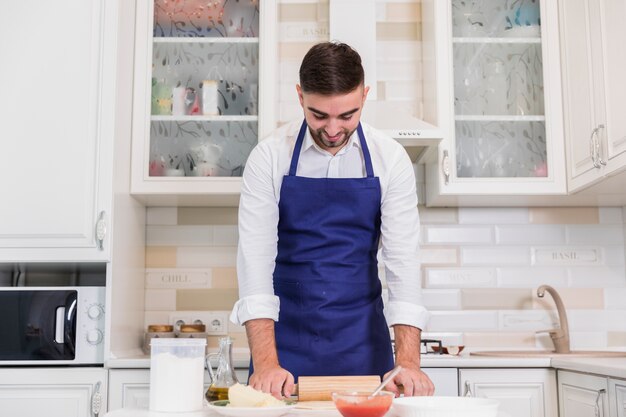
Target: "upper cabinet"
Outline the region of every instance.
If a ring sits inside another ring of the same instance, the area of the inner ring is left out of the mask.
[[[427,168],[427,204],[441,204],[450,196],[560,194],[566,193],[562,123],[560,64],[559,55],[553,52],[559,50],[558,17],[556,2],[541,0],[504,1],[500,0],[471,1],[463,0],[424,0],[423,5],[424,33],[424,73],[425,119],[443,129],[445,135],[434,161]]]
[[[276,2],[271,0],[213,1],[188,0],[183,2],[163,0],[139,0],[137,9],[131,193],[150,204],[237,204],[242,173],[249,154],[258,141],[275,127],[274,115],[276,82]]]
[[[626,3],[618,0],[559,0],[559,5],[562,49],[565,129],[567,139],[568,185],[570,192],[581,190],[605,177],[626,169],[626,119],[623,114],[624,99],[626,99],[626,79],[623,74],[626,69],[626,49],[623,44],[626,37]]]
[[[13,2],[3,5],[0,15],[0,55],[4,64],[0,67],[0,119],[3,129],[0,152],[3,156],[0,166],[0,261],[41,260],[106,260],[109,256],[109,238],[112,192],[112,160],[115,119],[117,2],[102,0],[62,0],[51,2]]]

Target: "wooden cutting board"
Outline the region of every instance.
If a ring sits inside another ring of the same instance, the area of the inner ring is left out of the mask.
[[[298,379],[298,401],[327,401],[332,400],[331,393],[337,391],[361,391],[370,392],[374,391],[381,381],[379,376],[375,375],[370,375],[366,376],[300,376]]]

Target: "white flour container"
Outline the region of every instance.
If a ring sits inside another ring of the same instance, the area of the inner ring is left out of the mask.
[[[203,404],[204,354],[205,356],[206,339],[199,339],[187,338],[183,339],[171,338],[158,338],[151,341],[150,394],[150,410],[158,412],[192,412],[202,410]]]

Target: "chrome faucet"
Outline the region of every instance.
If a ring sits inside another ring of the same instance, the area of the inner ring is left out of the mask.
[[[559,294],[553,287],[546,285],[542,285],[537,290],[537,295],[539,298],[543,298],[546,291],[551,295],[556,305],[560,324],[560,328],[548,330],[539,331],[536,333],[549,333],[554,345],[556,353],[570,353],[569,327],[565,308],[562,300]]]

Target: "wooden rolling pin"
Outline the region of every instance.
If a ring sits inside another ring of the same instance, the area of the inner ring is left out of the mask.
[[[328,401],[332,400],[331,393],[337,391],[360,391],[371,392],[375,390],[381,381],[379,376],[375,375],[369,375],[365,376],[300,376],[298,380],[298,401]]]

